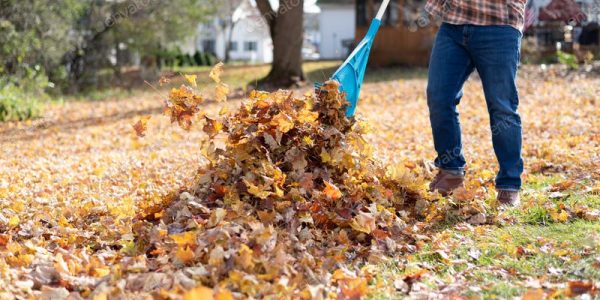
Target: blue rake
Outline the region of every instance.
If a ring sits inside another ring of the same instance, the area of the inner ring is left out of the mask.
[[[355,111],[359,97],[361,87],[363,82],[368,61],[372,45],[381,23],[382,18],[389,4],[390,0],[384,0],[375,18],[372,22],[366,35],[346,60],[333,75],[332,78],[341,84],[340,90],[346,94],[346,98],[350,104],[346,111],[346,116],[350,118],[355,114]]]

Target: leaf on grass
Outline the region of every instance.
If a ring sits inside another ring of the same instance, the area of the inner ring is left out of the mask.
[[[570,297],[574,297],[585,294],[592,293],[594,290],[594,286],[592,282],[590,281],[581,281],[577,280],[579,281],[569,281],[567,285],[566,292],[566,296]]]
[[[537,289],[530,289],[525,292],[522,296],[522,300],[541,300],[545,299],[545,295],[543,289],[539,288]]]

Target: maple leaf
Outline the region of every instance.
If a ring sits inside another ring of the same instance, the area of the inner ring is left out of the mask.
[[[201,96],[197,95],[190,87],[183,85],[176,89],[174,88],[170,91],[168,99],[166,102],[165,113],[171,117],[171,122],[178,122],[179,125],[186,130],[190,130],[192,123],[192,117],[199,112],[199,106],[204,100]]]
[[[326,196],[328,198],[332,200],[339,200],[337,199],[341,198],[342,194],[338,187],[333,184],[326,181],[324,181],[325,187],[325,188],[323,191],[323,192]]]
[[[280,112],[280,113],[273,117],[271,123],[271,125],[277,127],[277,128],[280,132],[285,133],[289,132],[290,130],[294,128],[294,123],[291,118],[291,117],[282,112]]]
[[[194,253],[189,246],[184,246],[186,247],[178,247],[175,254],[175,258],[180,262],[183,264],[190,264],[195,259],[195,255]]]
[[[209,74],[209,77],[217,83],[221,83],[221,79],[220,77],[223,71],[223,66],[225,65],[221,62],[219,62],[213,67]]]
[[[147,130],[147,123],[151,116],[145,116],[143,117],[142,117],[134,124],[132,126],[135,131],[136,135],[139,137],[144,137]]]
[[[215,90],[215,98],[217,102],[220,102],[227,101],[227,95],[229,94],[230,90],[228,85],[224,83],[220,82],[216,85]]]
[[[197,75],[184,75],[185,79],[194,87],[197,87]]]
[[[205,120],[206,122],[203,128],[203,131],[208,134],[209,137],[214,137],[218,134],[223,130],[224,126],[221,122],[215,119],[212,119],[206,116],[205,115]]]
[[[197,233],[192,231],[187,231],[182,233],[170,235],[171,238],[176,242],[179,247],[181,247],[189,245],[196,245],[196,241]]]

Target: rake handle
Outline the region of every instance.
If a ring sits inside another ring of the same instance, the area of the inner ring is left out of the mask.
[[[390,2],[390,0],[384,0],[376,16],[376,20],[377,19],[381,21],[386,10]]]

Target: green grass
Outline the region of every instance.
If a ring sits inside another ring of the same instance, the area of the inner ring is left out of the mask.
[[[221,77],[222,81],[228,84],[232,90],[241,90],[245,92],[250,85],[256,85],[256,82],[267,75],[270,69],[270,64],[243,65],[238,63],[234,63],[225,66],[224,71]],[[149,91],[151,88],[145,84],[141,80],[129,89],[121,88],[110,88],[87,91],[87,92],[65,97],[66,101],[99,101],[124,98],[130,97],[144,91]],[[401,79],[426,78],[426,69],[412,68],[392,67],[388,68],[369,69],[365,81],[369,83],[398,80]],[[153,85],[160,89],[167,89],[185,82],[184,78],[177,75],[190,74],[194,74],[198,75],[197,82],[201,89],[210,88],[215,84],[208,76],[213,66],[197,66],[193,67],[180,67],[162,70],[164,74],[170,74],[175,75],[172,79],[171,83],[159,88],[158,82]],[[307,85],[311,87],[314,82],[321,82],[325,81],[332,76],[336,69],[341,65],[342,61],[310,61],[304,63],[303,67],[306,77]]]
[[[389,285],[397,278],[401,278],[419,266],[425,266],[431,270],[430,277],[424,278],[423,283],[435,290],[438,281],[450,284],[457,278],[455,274],[462,274],[464,283],[470,287],[478,287],[482,292],[474,292],[465,287],[462,293],[466,296],[480,296],[484,299],[499,298],[509,298],[521,295],[526,289],[524,282],[526,278],[535,279],[546,275],[551,282],[563,283],[569,280],[600,280],[600,268],[594,267],[593,263],[597,256],[589,253],[598,253],[600,247],[591,235],[600,233],[600,223],[579,220],[568,224],[552,224],[548,226],[515,225],[506,227],[492,227],[483,235],[462,232],[450,231],[454,238],[461,237],[461,243],[449,252],[448,261],[439,255],[432,245],[425,246],[416,253],[409,264],[404,269],[394,265],[380,266],[383,272],[378,279]],[[375,293],[371,299],[385,299],[395,295],[387,293]],[[476,261],[468,253],[474,249],[479,249],[480,256]],[[526,249],[533,249],[531,253],[517,254],[516,252],[519,247]],[[470,271],[466,271],[467,263],[472,264]],[[558,274],[551,273],[552,269],[562,271]],[[586,255],[586,247],[593,250]],[[452,263],[461,261],[465,263]]]
[[[597,262],[600,256],[600,221],[587,221],[571,215],[568,221],[554,220],[550,210],[566,207],[582,206],[590,209],[599,209],[600,195],[582,191],[582,186],[593,184],[585,180],[562,192],[564,197],[552,198],[548,196],[550,187],[564,180],[561,176],[531,175],[530,176],[524,189],[523,204],[519,207],[497,212],[507,218],[514,220],[508,225],[491,225],[476,227],[474,231],[458,231],[452,224],[436,227],[433,234],[437,235],[438,239],[420,248],[404,265],[393,263],[377,266],[381,270],[374,283],[379,286],[392,287],[394,281],[409,274],[419,267],[429,270],[428,275],[422,278],[421,283],[433,291],[437,291],[445,285],[458,285],[459,292],[462,296],[480,299],[505,299],[521,296],[527,289],[525,283],[529,280],[544,278],[547,283],[558,284],[565,283],[570,280],[592,280],[596,282],[600,281],[600,268]],[[396,293],[393,288],[375,289],[376,291],[369,299],[387,299],[402,298],[403,294]],[[472,257],[473,253],[480,253],[477,259]],[[449,256],[440,255],[440,249]]]

